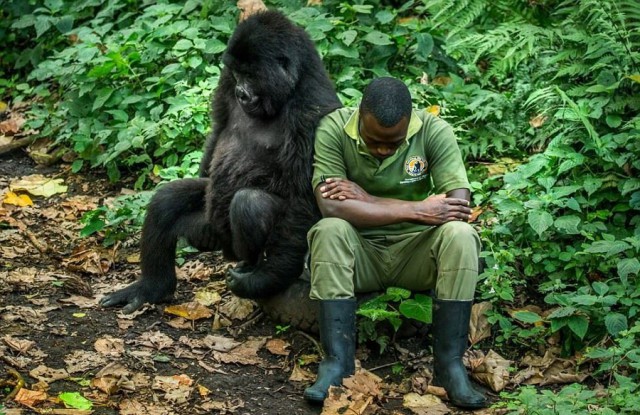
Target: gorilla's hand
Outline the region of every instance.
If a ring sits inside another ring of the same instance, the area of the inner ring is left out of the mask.
[[[227,286],[236,296],[243,298],[249,298],[252,291],[251,286],[252,286],[251,282],[253,278],[253,273],[251,268],[246,266],[243,262],[240,262],[237,267],[228,269],[226,279]]]
[[[175,287],[165,287],[156,285],[154,281],[150,281],[155,284],[148,284],[149,280],[143,280],[136,281],[136,282],[123,289],[107,295],[100,300],[99,304],[103,307],[110,307],[120,305],[124,305],[121,311],[125,314],[129,314],[139,309],[144,303],[158,303],[166,301],[172,298]]]
[[[238,297],[255,299],[260,298],[267,298],[279,292],[288,285],[288,281],[283,281],[278,275],[264,268],[264,263],[254,266],[248,265],[244,262],[240,262],[237,267],[228,270],[226,280],[228,288]]]

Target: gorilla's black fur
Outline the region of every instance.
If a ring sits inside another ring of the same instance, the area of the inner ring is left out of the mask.
[[[306,232],[319,217],[311,186],[312,160],[314,133],[320,118],[341,105],[312,42],[306,33],[278,12],[266,11],[252,16],[238,25],[229,41],[223,58],[224,66],[212,103],[213,130],[205,146],[200,179],[183,179],[166,184],[152,197],[142,231],[141,252],[142,276],[137,282],[105,297],[100,303],[105,306],[124,304],[124,312],[131,312],[146,302],[156,303],[171,298],[176,286],[175,251],[178,238],[183,237],[199,250],[222,250],[226,258],[240,261],[239,265],[228,273],[227,281],[231,290],[239,296],[251,298],[264,298],[283,290],[301,274],[307,248]]]

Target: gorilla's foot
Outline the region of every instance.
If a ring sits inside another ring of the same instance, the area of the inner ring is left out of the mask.
[[[163,288],[159,285],[152,287],[150,283],[143,280],[139,280],[125,288],[107,295],[100,300],[99,304],[103,307],[109,307],[123,305],[122,312],[125,314],[129,314],[139,309],[144,303],[158,303],[166,301],[172,298],[175,289]]]

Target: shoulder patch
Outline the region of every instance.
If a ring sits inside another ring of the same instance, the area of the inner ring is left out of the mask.
[[[426,171],[427,163],[425,159],[419,156],[410,156],[405,162],[405,169],[406,173],[413,177],[421,175]]]

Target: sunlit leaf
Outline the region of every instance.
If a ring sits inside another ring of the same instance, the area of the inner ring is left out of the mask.
[[[415,298],[406,300],[401,303],[399,307],[400,312],[406,317],[411,318],[424,323],[430,323],[432,320],[432,299],[428,296],[420,294],[416,294]]]
[[[65,392],[58,395],[58,398],[64,403],[66,407],[76,409],[89,410],[93,408],[93,403],[77,392]]]
[[[535,210],[528,213],[528,222],[535,232],[540,236],[553,224],[553,217],[548,212],[539,210]]]

